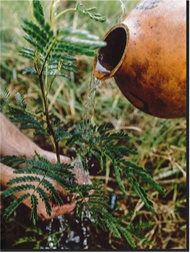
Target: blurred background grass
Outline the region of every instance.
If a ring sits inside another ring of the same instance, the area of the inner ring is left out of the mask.
[[[104,82],[98,90],[96,95],[95,110],[93,118],[94,122],[98,123],[107,122],[112,122],[117,129],[125,129],[131,138],[131,141],[138,151],[138,155],[131,158],[142,167],[146,167],[152,176],[164,187],[166,194],[164,197],[160,197],[155,191],[151,191],[151,195],[157,215],[153,215],[144,208],[142,203],[136,195],[129,192],[130,196],[126,199],[122,199],[118,201],[118,208],[120,213],[127,214],[132,210],[136,213],[130,217],[129,222],[134,221],[153,221],[153,227],[148,231],[146,236],[152,241],[152,245],[145,245],[138,241],[138,249],[186,249],[186,122],[185,118],[168,120],[156,118],[145,114],[135,108],[125,99],[113,79]],[[35,78],[30,76],[23,76],[20,72],[22,68],[30,65],[30,62],[20,57],[18,53],[19,46],[27,45],[22,37],[23,33],[20,27],[20,19],[31,16],[29,1],[13,1],[0,1],[1,14],[0,25],[1,60],[0,64],[1,68],[1,86],[6,86],[13,99],[17,91],[23,94],[30,110],[34,111],[36,107],[40,102],[38,95],[38,87]],[[83,119],[84,107],[87,94],[87,87],[92,74],[93,59],[85,57],[78,57],[77,72],[71,76],[71,80],[66,80],[62,78],[58,79],[55,84],[49,97],[50,106],[53,111],[62,121],[71,126],[76,122]],[[127,15],[139,1],[123,1],[125,9],[122,8],[121,1],[83,1],[83,4],[87,7],[97,6],[98,11],[107,17],[107,21],[103,24],[92,21],[77,14],[67,14],[64,19],[59,20],[58,27],[69,27],[88,30],[102,38],[109,29],[121,20],[123,15]],[[61,1],[57,3],[56,11],[58,14],[61,10],[75,6],[76,1]],[[103,175],[101,180],[105,180],[107,187],[106,191],[119,193],[119,189],[115,189]],[[49,148],[49,144],[43,140],[36,137],[35,141],[44,148]],[[43,1],[46,15],[48,15],[50,5],[49,1]],[[26,133],[29,137],[34,138],[31,132],[27,131]],[[3,238],[10,234],[5,229]],[[67,152],[62,146],[62,153]]]

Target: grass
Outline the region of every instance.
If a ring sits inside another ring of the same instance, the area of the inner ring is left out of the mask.
[[[117,215],[128,215],[127,223],[138,221],[152,221],[153,225],[151,229],[147,230],[147,237],[153,244],[147,245],[139,241],[137,249],[186,249],[186,120],[183,118],[170,120],[155,118],[145,114],[135,108],[125,99],[116,85],[113,79],[102,83],[96,95],[96,100],[95,111],[93,117],[94,122],[98,123],[107,122],[112,122],[117,129],[125,129],[129,134],[134,145],[138,151],[138,155],[133,157],[132,160],[137,162],[141,167],[146,167],[155,179],[164,187],[166,194],[164,197],[160,197],[156,192],[152,191],[151,195],[157,215],[153,215],[145,209],[142,203],[136,195],[129,189],[129,197],[126,199],[118,199],[118,206]],[[30,15],[29,1],[1,1],[1,19],[0,23],[1,35],[0,41],[1,45],[1,84],[8,87],[12,97],[18,92],[25,94],[26,101],[34,111],[39,101],[37,93],[38,88],[33,77],[20,75],[20,70],[29,63],[18,55],[17,48],[25,43],[22,37],[22,32],[20,28],[20,18]],[[76,74],[71,76],[71,80],[58,79],[53,88],[51,95],[49,96],[50,106],[55,114],[64,122],[71,126],[73,123],[83,119],[84,111],[84,106],[87,94],[87,87],[91,77],[93,62],[93,58],[78,57],[78,69]],[[77,14],[67,14],[64,20],[59,20],[59,27],[67,26],[79,29],[86,29],[102,37],[114,25],[120,21],[122,14],[121,4],[120,1],[83,1],[86,7],[97,6],[99,12],[108,17],[106,23],[102,24],[88,21]],[[100,178],[106,182],[106,191],[109,193],[121,194],[119,190],[115,188],[112,178],[112,172],[108,164],[107,169],[107,175],[97,175],[92,173],[92,178]],[[76,1],[60,1],[57,6],[57,12],[75,5]],[[126,15],[134,7],[138,1],[124,1]],[[109,236],[109,240],[111,247],[126,247],[121,242]],[[43,140],[36,138],[35,141],[43,147],[48,149],[48,143],[43,144]],[[3,236],[9,235],[9,229],[3,224]],[[47,13],[49,4],[43,3]],[[26,133],[29,137],[33,138],[31,131]],[[13,226],[14,222],[7,223],[7,226]],[[67,152],[62,146],[62,152]],[[131,209],[135,211],[130,215]]]

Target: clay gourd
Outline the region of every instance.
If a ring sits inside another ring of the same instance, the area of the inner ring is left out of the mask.
[[[99,54],[94,63],[94,74],[97,79],[105,80],[109,78],[114,77],[117,84],[124,96],[135,106],[146,113],[157,117],[166,118],[173,118],[184,117],[186,114],[186,1],[182,0],[178,1],[174,0],[142,0],[136,7],[123,21],[122,23],[115,26],[106,34],[103,40],[107,42],[107,46],[99,50]]]

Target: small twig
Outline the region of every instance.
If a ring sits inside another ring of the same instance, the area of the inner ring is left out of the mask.
[[[65,10],[61,12],[52,20],[52,24],[63,15],[69,12],[74,12],[78,10],[75,8],[71,8],[66,10]]]
[[[53,130],[49,116],[48,105],[47,101],[47,97],[44,91],[43,81],[42,76],[42,72],[39,76],[40,85],[42,93],[43,100],[44,104],[44,108],[46,119],[46,120],[48,127],[50,133],[53,139],[54,148],[56,153],[58,163],[59,161],[60,163],[60,156],[58,142],[56,140],[54,130]]]

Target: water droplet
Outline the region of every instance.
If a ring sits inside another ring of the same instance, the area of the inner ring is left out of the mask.
[[[49,244],[50,249],[51,248],[55,245],[51,242]]]
[[[50,235],[48,238],[48,241],[52,241],[52,239]]]

